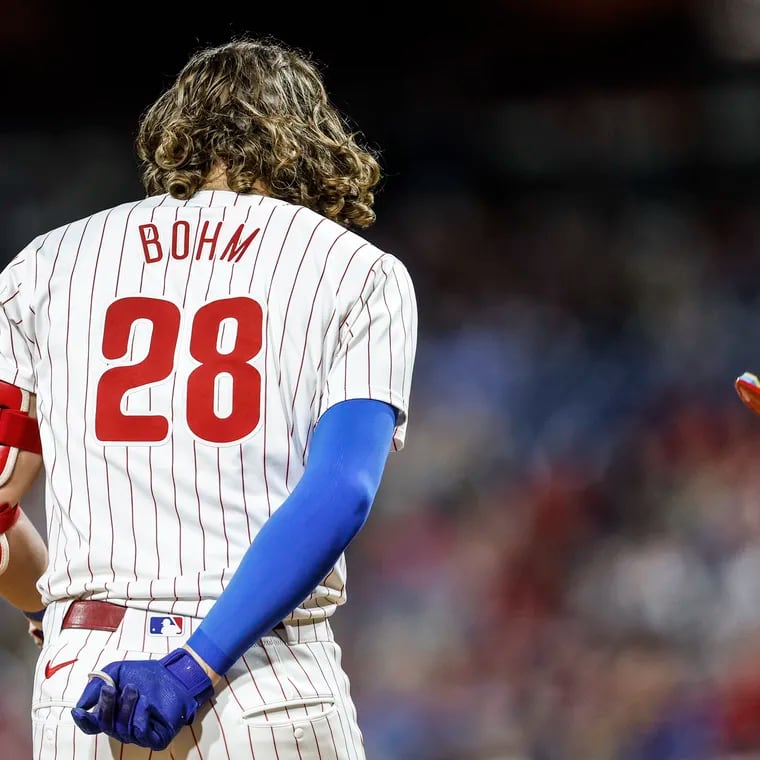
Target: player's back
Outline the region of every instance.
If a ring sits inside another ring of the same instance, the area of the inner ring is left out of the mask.
[[[370,356],[371,329],[386,336],[397,304],[414,297],[401,262],[353,233],[308,209],[263,196],[204,190],[185,202],[164,194],[112,208],[40,236],[4,272],[2,284],[6,311],[19,327],[31,364],[15,381],[36,389],[47,477],[48,527],[51,563],[43,582],[48,599],[87,595],[169,612],[201,615],[220,592],[258,529],[299,481],[315,421],[332,404],[359,394],[405,404],[393,388],[406,368]],[[369,299],[384,299],[387,318],[369,308]],[[333,593],[332,602],[341,603],[340,569]],[[376,279],[383,278],[382,292],[372,294]]]

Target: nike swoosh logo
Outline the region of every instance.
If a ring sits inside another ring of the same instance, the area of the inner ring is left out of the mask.
[[[63,668],[67,667],[74,664],[78,659],[72,659],[72,660],[61,662],[56,665],[52,666],[49,660],[45,667],[45,678],[49,678],[57,672]]]

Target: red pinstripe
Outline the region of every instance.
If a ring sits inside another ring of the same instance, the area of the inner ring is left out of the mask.
[[[222,481],[220,457],[220,449],[217,449],[216,453],[218,482],[219,504],[221,509],[223,533],[225,538],[226,546],[226,562],[228,567],[230,564],[230,546],[226,522],[224,503],[224,499],[222,493]]]
[[[407,332],[403,307],[400,311],[400,316],[404,339],[404,345],[407,346]],[[400,303],[405,302],[401,293],[401,289],[395,269],[392,270],[392,271],[398,292]],[[405,360],[402,366],[402,387],[406,388],[406,367],[407,363]],[[396,444],[394,438],[393,446],[396,451]]]
[[[103,457],[105,468],[105,474],[107,486],[106,490],[111,532],[111,542],[109,563],[112,571],[114,583],[116,580],[116,573],[114,565],[115,533],[111,500],[111,494],[109,468],[110,467],[105,447],[103,450]],[[128,213],[125,221],[119,260],[119,265],[114,286],[114,298],[118,292],[118,288],[127,229],[130,218],[135,209],[140,206],[142,202],[138,202],[131,207]],[[137,552],[137,548],[134,537],[134,523],[133,526],[133,543],[135,556]],[[92,292],[94,293],[95,287],[95,272],[93,275]],[[104,221],[101,242],[105,236],[105,229],[106,225]],[[91,505],[87,505],[90,509],[90,520],[91,518]]]
[[[367,332],[368,339],[367,340],[367,374],[368,396],[371,400],[372,397],[372,382],[371,359],[371,338],[372,316],[371,309],[367,308],[368,323]],[[369,301],[366,302],[365,307],[368,305]]]
[[[162,295],[166,295],[166,280],[168,273],[168,269],[170,258],[169,256],[165,256],[166,260],[164,272],[163,281]],[[175,222],[179,220],[179,214],[180,206],[175,208]],[[153,215],[150,217],[153,218]]]
[[[16,297],[17,297],[20,291],[18,288],[13,294],[6,299],[2,301],[2,306],[4,306],[11,301]]]
[[[179,513],[175,473],[175,449],[173,436],[169,436],[169,442],[171,453],[171,475],[173,491],[173,502],[175,513],[177,518],[178,540],[179,547],[178,550],[179,574],[184,575],[183,564],[182,541],[182,521]],[[186,301],[188,288],[195,256],[191,256],[189,261],[185,288],[181,308],[184,309]],[[170,408],[174,409],[174,400],[176,385],[176,373],[172,379],[171,399]],[[171,606],[171,612],[174,612],[175,605],[178,600],[176,589],[176,579],[175,577],[174,590],[174,601]],[[194,250],[197,243],[198,227],[196,228],[193,245]],[[197,488],[197,471],[194,475],[196,488]],[[199,222],[201,217],[201,210],[198,210]],[[175,218],[179,218],[178,210]],[[187,201],[182,205],[187,207]],[[169,257],[167,255],[167,270]]]
[[[52,265],[47,287],[48,298],[47,303],[47,311],[48,323],[51,324],[50,314],[51,294],[51,285],[52,279],[60,254],[63,241],[70,226],[67,226],[64,230],[59,241],[55,257]],[[58,539],[55,543],[55,561],[57,561],[61,545],[60,536],[63,530],[62,516],[59,513],[59,530]],[[50,478],[52,479],[57,461],[57,454],[54,448],[53,453],[53,459],[49,469]],[[51,386],[50,400],[49,417],[52,418],[54,402]],[[63,549],[64,558],[67,562],[67,571],[68,573],[69,562],[68,555],[64,544]],[[48,361],[51,361],[50,342],[48,339],[47,346]],[[71,582],[71,577],[69,573],[69,582]]]
[[[310,676],[299,660],[293,648],[288,645],[287,642],[283,641],[294,662],[299,666],[306,677],[314,693],[317,694],[318,692],[314,685]],[[319,747],[319,743],[313,723],[311,723],[312,732],[313,732],[319,758],[321,760],[322,755]],[[336,757],[338,756],[337,746],[329,722],[328,723],[333,747]],[[291,683],[297,692],[299,697],[303,698],[303,696],[293,681],[291,679]]]
[[[393,375],[393,349],[392,330],[388,329],[389,364],[388,387],[391,388],[393,387],[392,379]],[[391,310],[386,297],[386,287],[388,282],[387,275],[384,268],[384,264],[381,264],[381,270],[385,276],[382,293],[384,302],[388,313],[389,329],[392,324],[393,319]]]
[[[260,235],[258,237],[258,244],[249,282],[248,291],[249,293],[251,291],[258,261],[260,253],[262,249],[264,240],[270,223],[273,216],[278,207],[274,206],[270,211],[269,215]]]
[[[354,709],[354,722],[357,723],[357,717],[354,706],[346,687],[345,680],[338,677],[338,673],[342,674],[343,672],[336,657],[334,661],[335,666],[333,668],[333,662],[328,651],[327,647],[324,642],[317,642],[325,653],[326,657],[336,685],[341,691],[344,697],[344,704]],[[359,754],[354,741],[353,732],[349,731],[354,752],[357,756]]]
[[[202,553],[203,563],[203,570],[205,571],[207,567],[206,556],[206,535],[201,512],[201,504],[200,495],[198,489],[198,482],[196,477],[194,484],[194,488],[198,507],[198,520],[201,530]],[[198,472],[197,449],[197,445],[195,440],[193,440],[194,471]],[[200,596],[200,579],[199,581],[199,598]]]
[[[11,351],[13,359],[15,365],[18,366],[18,360],[16,354],[15,347],[13,339],[13,332],[10,326],[11,321],[5,311],[2,311],[3,315],[8,323],[9,329],[8,333],[9,333],[11,344]],[[15,385],[18,380],[19,371],[17,369],[14,374],[13,384]]]
[[[242,704],[235,693],[230,680],[227,676],[223,676],[224,680],[231,695],[237,704],[242,714],[243,708]],[[251,756],[252,760],[255,760],[255,753],[251,736],[250,728],[247,726],[247,730],[249,745],[251,752]]]
[[[270,490],[267,472],[267,412],[268,406],[267,397],[269,384],[266,371],[263,376],[263,422],[262,426],[263,444],[263,476],[265,487],[268,516],[272,514]],[[285,234],[270,278],[270,282],[266,297],[266,312],[264,332],[268,337],[269,331],[269,300],[280,259],[296,216],[302,211],[304,207],[298,207],[292,216]],[[268,352],[269,340],[264,340],[264,367],[268,366]]]
[[[348,734],[351,734],[350,729],[348,732],[344,723],[343,711],[339,709],[338,713],[341,730],[343,734],[343,740],[346,750],[346,752],[350,754],[350,750],[348,740]],[[315,654],[313,658],[328,690],[336,696],[332,687],[323,669],[318,657]],[[306,645],[311,651],[313,645],[308,643]]]
[[[191,724],[188,727],[190,731],[200,760],[203,760],[203,756],[201,752],[199,744],[195,733]]]
[[[261,647],[268,661],[273,674],[283,696],[283,700],[288,700],[281,681],[275,669],[271,658],[263,641],[261,643]],[[290,712],[286,705],[285,707],[285,712],[289,720],[290,718]],[[300,749],[296,743],[296,747],[298,754],[300,760],[301,758],[301,754]]]
[[[129,487],[130,498],[133,547],[134,552],[133,572],[135,580],[137,580],[137,548],[134,518],[135,514],[134,503],[134,496],[132,482],[129,472],[129,449],[125,446],[125,470]],[[118,267],[114,293],[115,298],[118,291],[118,289],[121,272],[121,266],[124,256],[124,249],[129,221],[133,212],[141,204],[137,204],[130,209],[125,221]],[[127,583],[125,595],[129,600],[129,583]]]
[[[127,473],[127,479],[129,486],[130,507],[131,517],[132,534],[134,539],[133,543],[134,547],[133,572],[135,581],[138,581],[137,568],[137,549],[135,525],[135,519],[136,507],[132,482],[132,478],[129,474],[129,447],[125,447],[125,469]],[[128,586],[127,584],[127,599],[129,599]]]
[[[377,263],[382,257],[382,254],[374,261],[367,274],[359,294],[357,301],[361,303],[361,308],[355,319],[359,318],[366,305],[364,298],[364,291],[370,278],[374,272],[374,268]],[[350,348],[350,341],[346,341],[346,348],[344,360],[344,398],[348,396],[347,387],[347,377],[348,355]],[[350,309],[339,326],[339,332],[346,323],[353,309]],[[341,345],[341,339],[336,350],[336,356]],[[348,331],[352,338],[353,336],[349,325]]]
[[[333,300],[335,301],[352,262],[359,251],[367,245],[365,241],[352,254],[348,261],[336,288]],[[325,329],[322,342],[324,343],[327,337],[331,325],[337,314],[336,308],[334,308],[330,318]],[[313,418],[313,407],[316,396],[317,390],[316,387],[310,403]],[[316,368],[316,374],[321,369],[324,358],[323,353]],[[308,440],[304,449],[303,461],[305,464],[306,453],[308,450]],[[313,426],[309,431],[313,434]],[[339,325],[338,331],[341,330]]]
[[[292,300],[293,294],[295,290],[299,274],[309,248],[319,226],[326,220],[322,219],[317,224],[312,231],[308,241],[305,247],[292,282],[283,320],[282,332],[278,354],[279,373],[278,374],[278,385],[280,385],[282,377],[282,364],[281,360],[286,332],[287,321]],[[286,486],[287,486],[290,467],[291,449],[291,434],[286,438],[287,448],[286,471]],[[295,404],[296,395],[294,391],[293,396],[293,408]],[[303,365],[303,357],[302,355],[301,366]]]
[[[330,255],[338,241],[346,234],[346,230],[337,236],[328,248],[324,258],[323,266],[317,283],[315,287],[305,331],[300,363],[294,387],[290,413],[292,423],[289,436],[293,437],[295,426],[295,407],[306,354],[309,332],[317,299],[326,270]],[[287,488],[289,479],[290,461],[288,456],[288,465],[286,469],[285,483]],[[355,255],[359,249],[354,252]]]
[[[208,295],[210,290],[210,286],[213,279],[214,270],[215,268],[216,258],[215,256],[212,260],[211,270],[209,274],[205,295],[205,299],[208,299]],[[226,207],[223,207],[222,212],[222,223],[224,222],[226,215]],[[248,221],[248,217],[250,214],[250,208],[248,214],[244,223]],[[212,194],[212,200],[209,204],[211,207],[213,200],[213,192]],[[233,270],[232,266],[230,269]]]
[[[147,453],[149,474],[149,488],[154,508],[154,536],[156,552],[156,576],[161,578],[161,566],[160,553],[158,543],[158,522],[159,518],[158,513],[158,504],[154,489],[153,466],[152,457],[153,451],[152,447],[148,447]],[[152,208],[150,218],[152,223],[155,217],[155,210],[163,204],[164,200],[163,198],[160,203]],[[140,291],[142,291],[143,278],[145,270],[145,262],[143,261],[141,268]],[[152,388],[148,387],[148,407],[152,408]],[[149,594],[152,602],[153,594],[152,592],[153,584],[152,580],[149,589]],[[164,277],[164,292],[165,290],[165,275]]]
[[[220,730],[226,753],[228,760],[231,760],[231,757],[225,733],[223,724],[221,720],[215,705],[213,701],[211,703],[211,707],[216,717]]]
[[[101,235],[95,256],[90,297],[90,304],[94,301],[95,283],[107,225],[112,212],[110,210],[105,218],[101,231]],[[90,497],[89,472],[88,461],[90,457],[84,456],[85,485],[87,494],[88,518],[88,545],[92,545],[92,501]],[[89,314],[86,349],[86,365],[90,365],[90,353],[92,322],[92,314]],[[84,399],[86,409],[89,391],[89,373],[85,373]],[[87,419],[85,414],[83,421],[82,449],[86,450]],[[87,560],[91,583],[95,582],[91,562],[91,554],[87,551]]]
[[[241,490],[243,503],[244,513],[246,517],[246,525],[248,540],[248,544],[250,545],[252,541],[250,519],[248,510],[246,494],[245,477],[244,473],[245,469],[243,458],[243,449],[242,445],[239,445],[240,470],[241,482]]]
[[[260,697],[262,705],[266,705],[266,701],[257,683],[250,666],[245,656],[244,655],[241,659],[251,678],[253,684]],[[273,728],[270,727],[272,738],[273,746],[276,758],[279,760],[279,754],[277,748],[277,744]],[[270,723],[268,712],[264,709],[263,714],[266,721]]]
[[[278,354],[278,361],[281,360],[285,337],[287,329],[287,323],[293,296],[301,269],[306,256],[316,233],[320,226],[327,219],[320,219],[313,229],[305,246],[294,276],[292,282],[283,318],[282,328],[282,332]],[[282,374],[282,366],[280,363],[278,378],[278,383],[281,382]]]

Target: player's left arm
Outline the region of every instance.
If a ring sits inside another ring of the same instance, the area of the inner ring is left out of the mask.
[[[10,384],[0,381],[0,499],[0,596],[27,616],[30,622],[30,633],[37,642],[41,642],[41,623],[45,607],[36,583],[47,567],[48,556],[46,543],[36,527],[22,509],[22,504],[32,506],[30,500],[41,496],[43,492],[34,488],[36,481],[44,475],[36,417],[35,396]],[[13,399],[25,400],[14,409]],[[42,504],[34,504],[35,508],[40,509]]]
[[[21,509],[25,505],[39,509],[42,505],[32,505],[30,500],[41,497],[44,491],[32,487],[42,476],[43,465],[39,430],[36,420],[36,378],[32,348],[34,341],[34,313],[31,306],[37,279],[37,254],[42,242],[41,236],[33,241],[6,265],[0,273],[0,596],[30,617],[30,632],[39,644],[43,604],[36,585],[47,566],[47,548],[42,536]]]
[[[8,544],[2,548],[7,554],[8,565],[0,577],[0,595],[8,602],[29,617],[38,616],[44,608],[43,602],[37,587],[37,583],[47,567],[47,548],[44,540],[35,526],[19,507],[15,523],[4,534]]]
[[[183,726],[192,722],[199,706],[213,695],[215,684],[244,652],[300,604],[327,574],[367,519],[390,449],[397,411],[382,401],[350,400],[329,409],[316,427],[305,471],[293,491],[257,534],[223,593],[185,645],[160,660],[127,660],[110,663],[102,669],[102,677],[90,681],[72,713],[75,722],[86,734],[105,733],[124,743],[133,743],[156,750],[165,749]]]

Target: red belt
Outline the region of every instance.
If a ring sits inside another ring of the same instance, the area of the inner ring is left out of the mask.
[[[84,600],[77,600],[72,603],[67,611],[62,624],[62,629],[69,629],[74,628],[112,632],[116,630],[122,621],[127,610],[125,606],[117,605],[106,601]],[[279,623],[273,630],[284,634],[285,629],[283,624]]]
[[[116,630],[122,621],[126,612],[126,607],[103,601],[78,600],[73,602],[67,611],[62,624],[62,629],[73,628],[96,630],[112,632]]]

